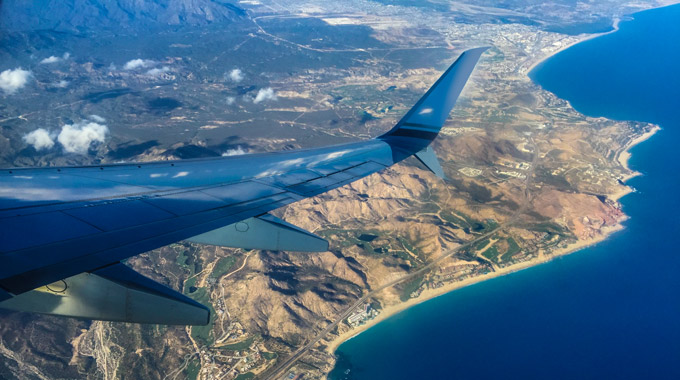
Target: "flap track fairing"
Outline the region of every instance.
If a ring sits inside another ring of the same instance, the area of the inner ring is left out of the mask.
[[[312,233],[284,221],[270,214],[266,214],[248,219],[187,239],[191,242],[210,245],[238,248],[264,250],[278,250],[304,252],[323,252],[328,250],[329,245],[326,240]]]

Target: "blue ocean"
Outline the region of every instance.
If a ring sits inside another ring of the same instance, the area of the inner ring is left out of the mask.
[[[339,361],[330,379],[490,379],[509,378],[532,379],[680,379],[680,140],[680,5],[636,13],[633,20],[622,22],[619,31],[581,43],[549,59],[530,73],[535,82],[564,99],[584,114],[622,120],[636,120],[658,123],[663,129],[652,138],[632,149],[631,167],[644,174],[628,182],[638,191],[621,199],[625,212],[632,218],[625,223],[625,229],[598,245],[533,268],[458,290],[400,313],[343,344],[337,351]]]

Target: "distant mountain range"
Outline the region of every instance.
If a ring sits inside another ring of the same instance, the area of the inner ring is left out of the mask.
[[[14,0],[5,0],[0,2],[0,28],[5,31],[15,32],[23,31],[49,30],[62,32],[83,33],[102,31],[139,32],[190,26],[202,26],[215,23],[229,23],[246,16],[246,11],[225,0],[42,0],[36,1]]]

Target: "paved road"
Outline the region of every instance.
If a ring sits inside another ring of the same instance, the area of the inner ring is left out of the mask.
[[[363,304],[370,298],[382,291],[393,286],[406,281],[427,272],[444,260],[455,254],[459,251],[490,237],[514,223],[526,210],[531,202],[531,196],[530,187],[533,180],[534,171],[539,159],[539,154],[537,146],[531,138],[531,143],[534,147],[534,154],[531,169],[527,172],[527,176],[524,182],[524,201],[518,210],[507,220],[494,229],[452,250],[447,252],[425,266],[405,276],[382,285],[366,294],[356,301],[335,320],[319,333],[305,345],[297,350],[285,360],[263,374],[263,378],[271,380],[275,380],[291,367],[300,358],[310,349],[311,349],[354,311],[358,307]]]

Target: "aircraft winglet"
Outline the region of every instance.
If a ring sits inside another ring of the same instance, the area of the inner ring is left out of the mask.
[[[408,112],[397,124],[394,128],[378,138],[397,137],[407,137],[418,138],[431,141],[437,136],[449,115],[482,53],[488,49],[486,46],[465,51],[460,56],[446,71],[427,92]]]
[[[413,155],[440,178],[444,178],[444,173],[434,152],[429,145],[437,136],[444,125],[467,81],[482,54],[489,47],[481,47],[465,51],[459,57],[434,84],[392,129],[377,138],[388,143],[392,147],[393,161],[397,162]]]

